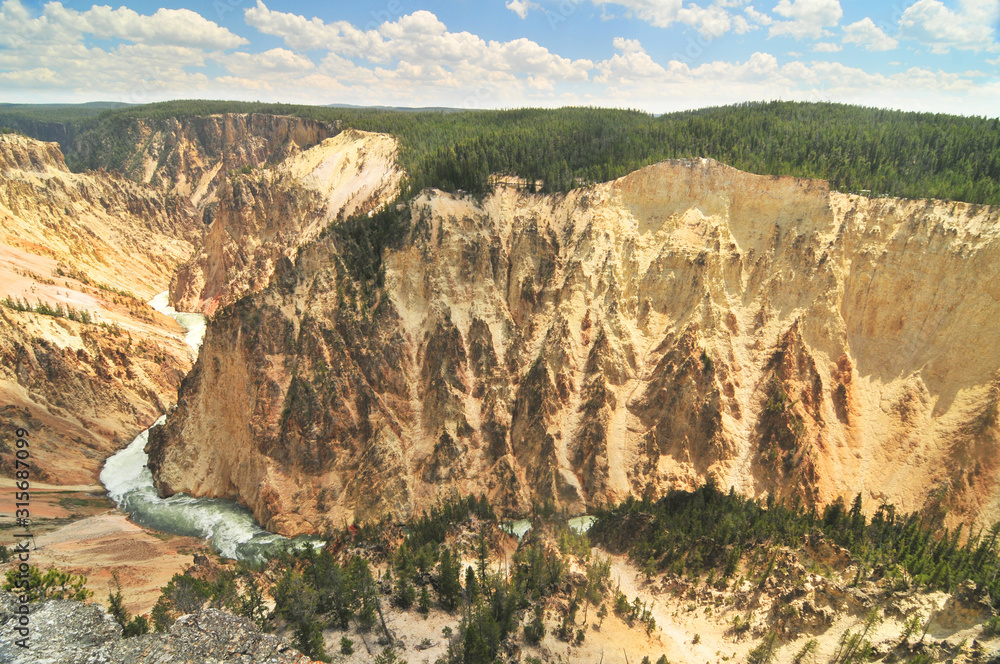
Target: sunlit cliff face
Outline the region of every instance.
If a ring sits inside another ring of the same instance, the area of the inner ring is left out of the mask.
[[[384,286],[356,283],[356,256],[332,233],[265,263],[269,286],[215,315],[198,364],[181,389],[179,407],[150,442],[151,461],[160,491],[234,497],[246,503],[265,526],[286,534],[317,531],[381,513],[410,514],[451,493],[483,493],[512,514],[548,500],[577,513],[607,501],[697,485],[709,478],[745,493],[820,504],[859,492],[909,510],[930,506],[959,519],[996,517],[997,372],[998,254],[996,210],[962,204],[865,198],[831,193],[824,182],[750,175],[708,160],[659,163],[611,183],[558,196],[529,195],[505,188],[481,200],[428,190],[408,204],[402,236],[384,256]],[[347,199],[339,185],[315,187],[329,158],[306,160],[307,150],[274,181],[262,180],[254,201],[281,201],[278,209],[221,197],[219,213],[247,228],[269,228],[273,208],[302,215],[282,221],[304,230],[330,218],[326,201]],[[358,188],[362,162],[343,159],[344,186]]]

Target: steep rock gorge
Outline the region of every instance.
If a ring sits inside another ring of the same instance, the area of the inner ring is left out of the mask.
[[[395,139],[385,135],[347,130],[304,150],[293,150],[279,163],[253,169],[247,168],[224,179],[217,193],[219,200],[205,209],[207,228],[202,250],[179,270],[171,286],[171,300],[178,309],[210,314],[246,294],[259,291],[267,285],[276,262],[283,257],[293,257],[299,246],[312,239],[336,220],[371,211],[395,197],[402,177],[396,162],[398,148]]]
[[[188,115],[158,119],[154,117],[124,117],[116,120],[111,127],[98,126],[96,130],[81,132],[71,141],[69,155],[73,164],[82,168],[115,170],[132,181],[183,197],[199,208],[205,208],[215,201],[217,192],[233,170],[256,167],[279,162],[302,149],[306,149],[339,132],[339,128],[330,124],[293,116],[253,113],[224,113],[213,115]]]
[[[102,462],[146,427],[173,402],[181,379],[191,367],[191,354],[175,321],[151,311],[145,301],[169,288],[179,309],[208,311],[267,285],[274,264],[338,218],[369,211],[395,196],[402,174],[396,166],[397,143],[387,136],[341,131],[337,126],[294,117],[257,114],[225,114],[164,119],[129,118],[114,136],[83,132],[73,155],[76,164],[89,154],[107,169],[72,173],[59,146],[12,134],[0,134],[0,299],[12,297],[17,305],[0,310],[0,423],[28,427],[36,437],[36,476],[60,484],[96,481]],[[16,309],[40,304],[88,315],[88,323]]]
[[[1000,241],[997,209],[962,204],[833,194],[824,181],[750,175],[707,159],[659,163],[613,182],[561,195],[530,195],[503,187],[482,200],[428,190],[408,204],[398,242],[384,254],[384,285],[360,284],[350,249],[335,231],[275,260],[269,286],[216,312],[196,367],[183,383],[177,408],[149,439],[150,464],[161,492],[231,497],[245,502],[265,526],[285,534],[312,532],[385,513],[411,515],[450,493],[481,493],[511,515],[547,501],[574,511],[633,495],[657,496],[674,487],[691,487],[711,478],[744,493],[820,505],[859,492],[907,511],[925,507],[957,520],[993,521],[999,516],[997,411],[1000,400]]]
[[[70,173],[57,145],[8,134],[0,136],[0,301],[0,424],[7,428],[20,425],[30,430],[32,478],[59,484],[95,482],[105,459],[130,441],[171,404],[181,379],[191,366],[191,354],[182,337],[183,331],[172,319],[153,312],[145,302],[166,289],[176,268],[191,256],[202,235],[195,208],[181,198],[153,190],[107,172]],[[3,454],[1,473],[13,475],[13,454]],[[62,315],[46,315],[35,310],[41,305],[51,314],[57,309]]]

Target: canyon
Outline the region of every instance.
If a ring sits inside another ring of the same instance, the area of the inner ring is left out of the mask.
[[[464,565],[475,565],[476,539],[489,532],[491,564],[499,575],[522,545],[500,522],[532,514],[536,529],[525,541],[559,551],[565,537],[546,513],[584,514],[632,497],[654,498],[709,482],[751,497],[817,509],[860,494],[866,513],[891,502],[899,513],[921,511],[926,523],[980,529],[1000,520],[1000,327],[1000,208],[951,201],[875,198],[836,192],[823,180],[754,175],[709,159],[664,160],[613,181],[560,193],[528,193],[518,177],[501,177],[488,195],[409,190],[398,138],[300,118],[231,112],[225,115],[128,119],[115,146],[93,144],[81,133],[65,158],[58,144],[0,133],[0,424],[30,431],[35,516],[43,520],[32,561],[87,575],[96,598],[103,599],[115,568],[134,614],[149,613],[175,572],[211,577],[230,568],[199,539],[152,533],[111,510],[96,480],[105,461],[164,413],[166,423],[151,430],[145,449],[158,493],[230,499],[246,506],[264,528],[284,535],[325,534],[336,555],[370,557],[382,584],[392,559],[344,526],[383,519],[385,541],[406,540],[401,523],[457,496],[485,495],[500,521],[472,519],[447,536]],[[788,655],[818,636],[817,656],[837,658],[839,640],[881,607],[883,621],[869,634],[878,653],[922,651],[979,661],[996,636],[983,626],[993,613],[988,594],[966,581],[947,592],[883,569],[812,533],[799,548],[775,547],[770,566],[753,551],[736,577],[717,583],[671,571],[641,572],[624,547],[600,546],[566,556],[569,589],[588,577],[588,558],[607,555],[617,589],[648,604],[658,627],[645,629],[615,612],[572,644],[554,636],[571,594],[549,597],[548,636],[524,653],[599,660],[609,644],[629,643],[631,655],[718,662],[749,657],[753,645],[777,629]],[[123,639],[116,623],[98,607],[49,600],[37,614],[70,628],[39,640],[38,658],[73,651],[120,661],[217,656],[238,643],[286,662],[308,659],[242,619],[207,608],[178,619],[166,634]],[[436,607],[423,617],[392,606],[385,590],[387,622],[412,657],[446,655],[455,643],[439,636],[456,616]],[[165,290],[173,307],[209,316],[206,338],[196,357],[176,323],[147,304]],[[267,624],[283,638],[297,638],[289,625],[272,615]],[[13,598],[0,592],[0,619],[9,617]],[[909,644],[912,620],[924,621],[919,643]],[[326,629],[328,652],[348,632]],[[70,170],[104,150],[93,171]],[[374,655],[364,640],[351,660]],[[13,475],[6,453],[1,474]]]
[[[453,494],[483,493],[508,515],[524,514],[546,503],[577,513],[631,496],[653,497],[710,480],[741,493],[818,506],[861,493],[869,506],[890,501],[903,511],[924,509],[950,522],[990,523],[1000,517],[996,469],[998,382],[997,209],[970,204],[857,196],[832,192],[824,181],[751,175],[709,160],[665,161],[611,182],[562,194],[529,194],[509,186],[483,197],[426,190],[406,203],[389,203],[391,186],[363,190],[368,201],[349,221],[330,212],[351,194],[316,182],[329,177],[328,161],[305,152],[273,170],[238,176],[221,196],[216,218],[233,238],[275,236],[273,245],[248,239],[242,261],[226,243],[207,243],[190,273],[211,274],[204,266],[231,265],[223,292],[201,277],[174,280],[172,299],[214,314],[200,357],[181,387],[177,408],[149,439],[150,464],[161,492],[233,498],[245,503],[266,528],[291,536],[388,514],[404,519]],[[356,238],[367,233],[393,236],[382,256],[361,250]],[[374,174],[341,179],[347,187],[395,178]]]
[[[20,307],[0,306],[0,421],[6,428],[25,427],[30,433],[34,479],[59,484],[94,483],[106,457],[124,445],[171,404],[180,381],[191,367],[192,358],[180,335],[181,329],[170,319],[151,310],[145,302],[168,287],[174,271],[200,241],[200,229],[192,208],[181,201],[105,172],[70,173],[57,145],[5,134],[0,137],[0,297]],[[67,315],[44,315],[34,310],[41,304]],[[3,468],[13,476],[12,455],[4,455]]]
[[[174,404],[181,379],[190,371],[195,356],[180,325],[148,304],[156,294],[166,294],[179,269],[200,256],[219,194],[236,173],[280,161],[339,134],[337,126],[289,117],[232,113],[207,117],[130,120],[119,134],[124,142],[132,141],[124,168],[113,168],[115,145],[99,145],[84,136],[82,145],[69,144],[66,158],[59,145],[12,133],[0,134],[0,358],[0,423],[8,432],[23,427],[29,439],[32,531],[37,535],[34,562],[88,576],[90,589],[100,596],[106,594],[110,569],[117,569],[132,612],[148,612],[169,578],[191,564],[191,554],[209,554],[212,548],[197,539],[149,532],[114,512],[98,477],[108,458],[126,446]],[[14,526],[14,439],[4,440],[0,471],[10,477],[2,526]],[[79,173],[66,165],[99,153],[104,161],[95,169]],[[10,530],[0,543],[9,546],[15,533]]]
[[[710,480],[743,493],[819,507],[861,493],[869,506],[889,501],[904,511],[926,510],[950,522],[990,523],[1000,516],[996,461],[1000,358],[997,354],[997,209],[962,203],[865,197],[833,192],[824,181],[748,174],[710,160],[663,161],[611,182],[558,194],[530,194],[506,184],[484,197],[425,190],[404,203],[395,198],[404,179],[395,138],[297,119],[235,114],[138,124],[125,134],[142,136],[131,171],[70,173],[57,146],[10,134],[1,140],[4,296],[87,310],[94,323],[3,307],[3,421],[36,430],[39,479],[58,484],[92,483],[102,462],[177,401],[177,407],[149,440],[150,463],[160,492],[231,498],[247,505],[265,527],[290,536],[389,514],[404,519],[453,494],[483,493],[512,517],[547,503],[577,514],[631,496],[653,497]],[[213,316],[201,356],[194,362],[172,321],[148,309],[143,302],[168,287],[173,306]]]
[[[338,127],[297,118],[252,114],[225,114],[219,116],[130,121],[120,131],[127,149],[122,170],[70,171],[60,146],[15,134],[0,134],[0,297],[18,306],[0,308],[0,395],[3,405],[0,424],[25,427],[31,434],[35,479],[65,485],[95,482],[105,459],[130,441],[173,404],[182,377],[191,369],[193,357],[176,322],[150,308],[146,301],[167,290],[181,268],[197,259],[206,239],[219,194],[234,172],[280,161],[339,133]],[[118,156],[114,146],[97,145],[82,138],[72,149],[76,163],[100,153],[108,164]],[[60,309],[61,316],[36,312],[39,305]],[[4,456],[3,467],[11,473],[10,461]]]

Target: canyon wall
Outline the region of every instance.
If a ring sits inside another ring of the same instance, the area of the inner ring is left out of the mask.
[[[503,187],[482,200],[428,190],[401,212],[403,230],[384,258],[384,285],[359,282],[356,252],[336,233],[322,235],[274,261],[268,286],[217,311],[196,366],[183,383],[177,408],[150,438],[151,467],[161,492],[233,497],[247,504],[265,527],[286,534],[317,531],[382,514],[409,515],[452,493],[486,493],[500,509],[516,515],[546,501],[576,512],[633,495],[655,497],[674,487],[693,487],[709,478],[746,494],[819,505],[860,492],[869,501],[893,501],[900,510],[930,509],[953,521],[991,521],[1000,518],[997,463],[1000,350],[1000,226],[996,209],[958,203],[867,198],[832,193],[824,181],[749,175],[708,159],[659,163],[613,182],[563,195],[530,195]]]
[[[194,115],[157,119],[153,117],[121,117],[115,124],[111,135],[100,129],[79,134],[73,141],[72,156],[74,163],[92,169],[114,169],[133,181],[186,198],[195,206],[204,209],[216,200],[216,193],[233,171],[277,163],[338,133],[339,127],[301,117],[251,113],[225,113],[213,115]]]
[[[94,483],[106,458],[129,442],[172,404],[181,379],[191,366],[192,358],[180,327],[171,319],[153,312],[145,302],[166,289],[176,268],[191,256],[201,237],[200,221],[193,207],[183,200],[105,172],[70,173],[57,145],[8,134],[0,136],[0,301],[0,421],[6,432],[19,425],[30,430],[32,479],[62,484]],[[4,453],[0,474],[13,475],[13,455]],[[34,310],[41,304],[63,315],[45,315]]]
[[[274,265],[339,218],[370,211],[395,197],[402,174],[396,165],[397,144],[391,137],[355,132],[300,118],[250,113],[154,120],[129,118],[119,134],[93,147],[108,164],[124,153],[124,169],[71,173],[58,146],[12,134],[0,135],[0,300],[10,297],[15,306],[0,307],[0,424],[27,427],[35,438],[36,477],[63,484],[95,481],[105,458],[122,447],[174,402],[180,381],[191,367],[192,354],[174,320],[154,312],[145,302],[168,288],[178,309],[211,311],[267,284]],[[61,309],[63,316],[45,315],[34,310],[40,304]],[[96,140],[94,135],[84,133],[79,140]]]
[[[396,197],[403,173],[396,164],[398,147],[394,139],[385,135],[348,130],[302,151],[295,151],[279,163],[234,174],[225,180],[218,192],[218,203],[207,209],[211,216],[201,251],[179,270],[171,286],[171,300],[179,310],[203,312],[209,314],[249,293],[256,292],[267,286],[275,265],[281,258],[293,258],[299,247],[314,238],[335,221],[372,211]]]

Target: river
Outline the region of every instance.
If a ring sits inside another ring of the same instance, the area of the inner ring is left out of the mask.
[[[262,529],[247,509],[230,500],[197,498],[181,493],[165,499],[159,497],[154,487],[152,475],[147,465],[148,457],[144,450],[149,433],[149,429],[141,433],[125,448],[108,459],[100,476],[100,480],[119,509],[127,513],[132,521],[144,527],[168,533],[205,538],[223,557],[241,560],[260,561],[293,541]],[[165,291],[149,302],[154,309],[175,319],[186,331],[185,340],[196,357],[206,332],[206,318],[200,314],[177,312],[168,305],[168,295]],[[296,538],[295,543],[319,542],[313,538]],[[160,424],[166,419],[162,416],[153,426]]]
[[[298,538],[291,540],[262,529],[247,509],[230,500],[197,498],[184,494],[178,494],[168,498],[160,498],[154,486],[152,475],[147,465],[148,457],[144,450],[149,433],[149,428],[138,435],[130,445],[107,460],[99,478],[118,508],[127,513],[132,521],[142,526],[163,532],[204,538],[224,557],[241,560],[261,561],[288,544],[321,543],[317,538]],[[168,303],[168,292],[163,292],[148,302],[152,308],[175,319],[186,331],[185,340],[196,357],[206,332],[206,317],[200,314],[175,311]],[[567,524],[576,533],[586,532],[594,520],[593,516],[586,515],[569,519]],[[532,526],[528,519],[504,524],[506,530],[520,539]],[[164,415],[152,426],[157,426],[165,421]]]

